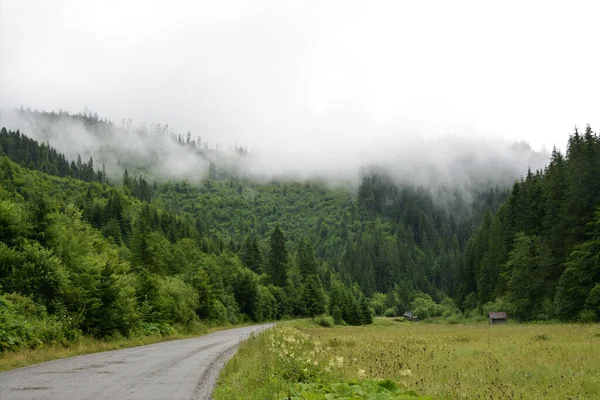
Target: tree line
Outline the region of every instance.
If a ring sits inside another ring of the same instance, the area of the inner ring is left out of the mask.
[[[488,213],[466,247],[458,277],[460,283],[456,298],[463,309],[471,309],[493,301],[497,307],[509,311],[514,317],[525,320],[550,319],[596,321],[600,316],[600,139],[588,125],[582,135],[577,129],[569,138],[566,155],[554,148],[549,165],[542,171],[528,171],[526,176],[515,183],[508,198],[494,215]]]
[[[69,162],[66,158],[64,154],[60,153],[45,142],[40,143],[17,131],[10,131],[3,127],[0,131],[0,155],[6,155],[12,160],[27,168],[41,171],[53,175],[64,177],[71,177],[89,182],[105,182],[107,179],[106,170],[103,164],[102,169],[94,170],[94,162],[91,156],[87,162],[82,162],[81,156],[77,155],[77,160]]]

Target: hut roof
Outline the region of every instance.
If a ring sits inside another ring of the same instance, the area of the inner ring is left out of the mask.
[[[489,318],[494,319],[508,319],[507,314],[506,312],[489,312],[488,314]]]

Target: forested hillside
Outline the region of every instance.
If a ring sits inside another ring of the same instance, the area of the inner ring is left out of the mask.
[[[212,147],[200,137],[192,137],[190,131],[183,135],[175,132],[166,124],[134,124],[129,120],[116,124],[91,112],[73,114],[63,111],[56,112],[36,111],[21,108],[20,110],[0,110],[0,116],[4,127],[13,131],[19,130],[30,138],[38,141],[43,145],[49,143],[72,162],[83,157],[85,166],[89,166],[89,159],[93,158],[97,169],[103,166],[108,178],[118,182],[126,168],[132,175],[164,180],[168,179],[192,181],[198,183],[206,176],[212,163],[212,174],[217,175],[213,163],[218,162],[221,166],[219,175],[236,173],[247,154],[247,149],[240,146],[223,149],[213,143]],[[41,171],[55,173],[46,169],[40,163]],[[65,169],[58,166],[60,174]]]
[[[120,188],[68,178],[53,177],[17,166],[6,157],[2,157],[0,167],[0,286],[2,293],[0,342],[3,349],[34,346],[38,343],[73,339],[82,333],[102,337],[118,332],[124,335],[160,332],[167,333],[175,326],[188,325],[200,320],[210,320],[220,324],[241,322],[245,318],[257,321],[279,318],[285,315],[304,315],[325,310],[306,309],[317,298],[323,308],[323,291],[320,284],[312,285],[310,293],[303,293],[304,281],[310,281],[312,272],[298,274],[297,281],[301,287],[294,293],[296,297],[288,296],[283,288],[287,281],[273,284],[268,276],[260,276],[242,265],[237,256],[207,235],[202,221],[168,212],[129,195],[130,188],[125,185]],[[272,263],[273,270],[283,269],[280,259]],[[308,253],[307,263],[313,262]]]
[[[270,224],[264,253],[258,246],[256,236],[248,236],[242,249],[213,226],[214,221],[185,213],[167,211],[151,198],[157,189],[149,187],[143,178],[130,178],[127,172],[116,186],[98,182],[104,173],[94,173],[89,162],[89,182],[74,178],[53,176],[16,165],[7,155],[22,164],[58,175],[77,176],[79,162],[65,174],[57,167],[71,165],[63,155],[20,134],[2,129],[0,137],[0,279],[2,324],[0,328],[1,349],[15,349],[49,342],[73,340],[82,334],[97,336],[168,333],[175,329],[185,329],[199,320],[220,324],[269,320],[290,316],[314,316],[325,312],[327,303],[311,244],[298,239],[296,246],[291,246],[277,223]],[[338,289],[336,293],[340,318],[351,324],[370,323],[371,315],[366,299],[358,288],[353,291],[342,283],[329,281]]]
[[[589,129],[570,138],[566,156],[555,150],[550,164],[544,171],[530,172],[514,184],[512,190],[490,181],[477,187],[433,186],[402,182],[382,168],[363,169],[359,187],[333,185],[321,180],[252,179],[231,169],[231,164],[213,157],[219,152],[172,134],[171,141],[204,161],[193,181],[152,173],[153,160],[137,166],[136,158],[117,163],[95,165],[91,154],[71,160],[47,143],[40,143],[19,132],[3,128],[0,132],[0,311],[5,322],[0,328],[0,342],[3,349],[34,346],[39,342],[71,340],[83,333],[99,337],[172,331],[204,320],[220,324],[330,313],[338,323],[358,324],[369,323],[374,313],[394,315],[411,308],[426,316],[461,314],[456,306],[470,313],[494,306],[522,319],[593,319],[598,317],[600,216],[594,212],[600,203],[600,139]],[[73,117],[101,134],[109,122],[87,115]],[[50,116],[64,122],[72,117],[65,113]],[[105,146],[102,155],[112,154],[110,146]],[[239,158],[247,153],[237,148]]]
[[[1,178],[0,205],[0,283],[2,292],[3,348],[34,346],[39,342],[70,340],[84,333],[100,337],[119,333],[123,335],[163,332],[199,321],[234,323],[247,319],[259,321],[290,316],[309,316],[329,312],[339,323],[362,324],[370,321],[374,307],[380,314],[386,309],[403,310],[418,291],[426,291],[439,300],[452,293],[452,276],[460,257],[460,230],[469,229],[465,221],[451,221],[443,209],[432,204],[425,189],[406,188],[398,192],[392,183],[374,183],[378,178],[366,175],[358,195],[347,189],[332,189],[320,182],[271,182],[263,185],[246,179],[208,179],[198,186],[180,182],[160,182],[149,185],[143,177],[131,177],[126,169],[120,182],[108,184],[104,169],[94,171],[93,160],[72,162],[47,144],[39,143],[16,131],[0,130]],[[398,214],[378,214],[373,196],[379,198],[386,185],[390,185],[388,196],[403,196],[403,205]],[[447,250],[449,255],[442,259],[436,254]]]
[[[496,301],[499,308],[505,309],[519,319],[598,320],[600,312],[600,139],[588,125],[583,135],[577,131],[569,138],[566,155],[555,149],[548,167],[541,171],[529,171],[525,177],[515,183],[508,198],[495,215],[486,214],[482,224],[466,246],[463,263],[458,276],[459,288],[456,297],[463,309],[470,309],[490,301]]]

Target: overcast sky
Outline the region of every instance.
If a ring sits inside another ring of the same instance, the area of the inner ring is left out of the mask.
[[[536,148],[564,145],[573,127],[590,123],[595,130],[600,129],[600,8],[595,1],[471,1],[200,1],[131,1],[1,0],[0,106],[81,112],[85,107],[116,122],[128,117],[137,122],[169,122],[176,130],[226,145],[236,142],[255,148],[303,152],[317,147],[322,151],[358,151],[375,142],[379,148],[401,146],[411,134],[429,138],[447,134],[526,140]]]

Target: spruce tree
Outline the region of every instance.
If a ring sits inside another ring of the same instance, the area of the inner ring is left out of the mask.
[[[334,323],[337,325],[343,325],[344,323],[344,321],[342,315],[342,311],[340,307],[339,306],[335,306],[332,311],[331,314],[334,320]]]
[[[106,264],[101,271],[97,289],[99,300],[98,305],[90,310],[90,324],[89,329],[97,335],[103,337],[110,335],[115,331],[119,331],[123,334],[128,334],[127,326],[123,324],[122,317],[115,309],[114,305],[116,302],[119,294],[120,288],[117,284],[117,279],[115,275],[115,269],[110,264]]]
[[[301,273],[305,278],[310,275],[317,273],[317,264],[312,246],[304,240],[300,240],[297,256],[297,265]]]
[[[564,268],[563,266],[566,257],[565,236],[564,238],[565,229],[564,208],[566,192],[566,163],[562,154],[554,147],[552,154],[551,161],[546,170],[543,182],[545,194],[545,202],[544,206],[546,211],[542,222],[546,240],[552,256],[550,276],[551,281],[549,286],[555,289]]]
[[[595,213],[595,221],[588,226],[590,239],[578,245],[572,253],[560,280],[555,299],[556,316],[564,320],[572,320],[577,318],[585,308],[595,314],[596,320],[600,319],[600,296],[600,210]]]
[[[363,316],[361,310],[359,301],[357,300],[353,297],[351,297],[350,306],[350,319],[349,324],[357,326],[363,324]]]
[[[326,309],[326,304],[325,295],[320,281],[317,275],[312,274],[308,277],[304,286],[303,296],[303,300],[306,316],[314,318],[315,316],[323,314]]]
[[[329,311],[331,315],[335,318],[336,317],[335,313],[339,313],[339,322],[343,321],[343,312],[345,305],[345,300],[346,290],[344,286],[341,282],[336,280],[331,283],[331,288],[329,292]]]
[[[362,296],[359,303],[361,316],[361,323],[364,325],[368,325],[373,323],[373,316],[370,309],[368,299],[364,296]]]
[[[246,237],[243,244],[242,248],[241,259],[243,264],[250,269],[256,273],[260,274],[263,269],[263,257],[257,242],[256,236],[253,232],[252,234]]]
[[[346,290],[345,297],[343,306],[342,315],[344,320],[347,324],[356,326],[362,324],[363,317],[361,311],[359,302],[352,294],[350,290]]]
[[[122,182],[126,193],[128,194],[132,192],[133,190],[133,185],[127,169],[125,169],[123,176]]]
[[[210,162],[209,169],[209,179],[212,180],[216,180],[217,178],[216,166],[214,162]]]
[[[285,241],[285,237],[278,223],[274,229],[270,239],[270,252],[267,272],[271,282],[275,285],[281,287],[285,286],[287,279],[287,260],[288,256]]]

